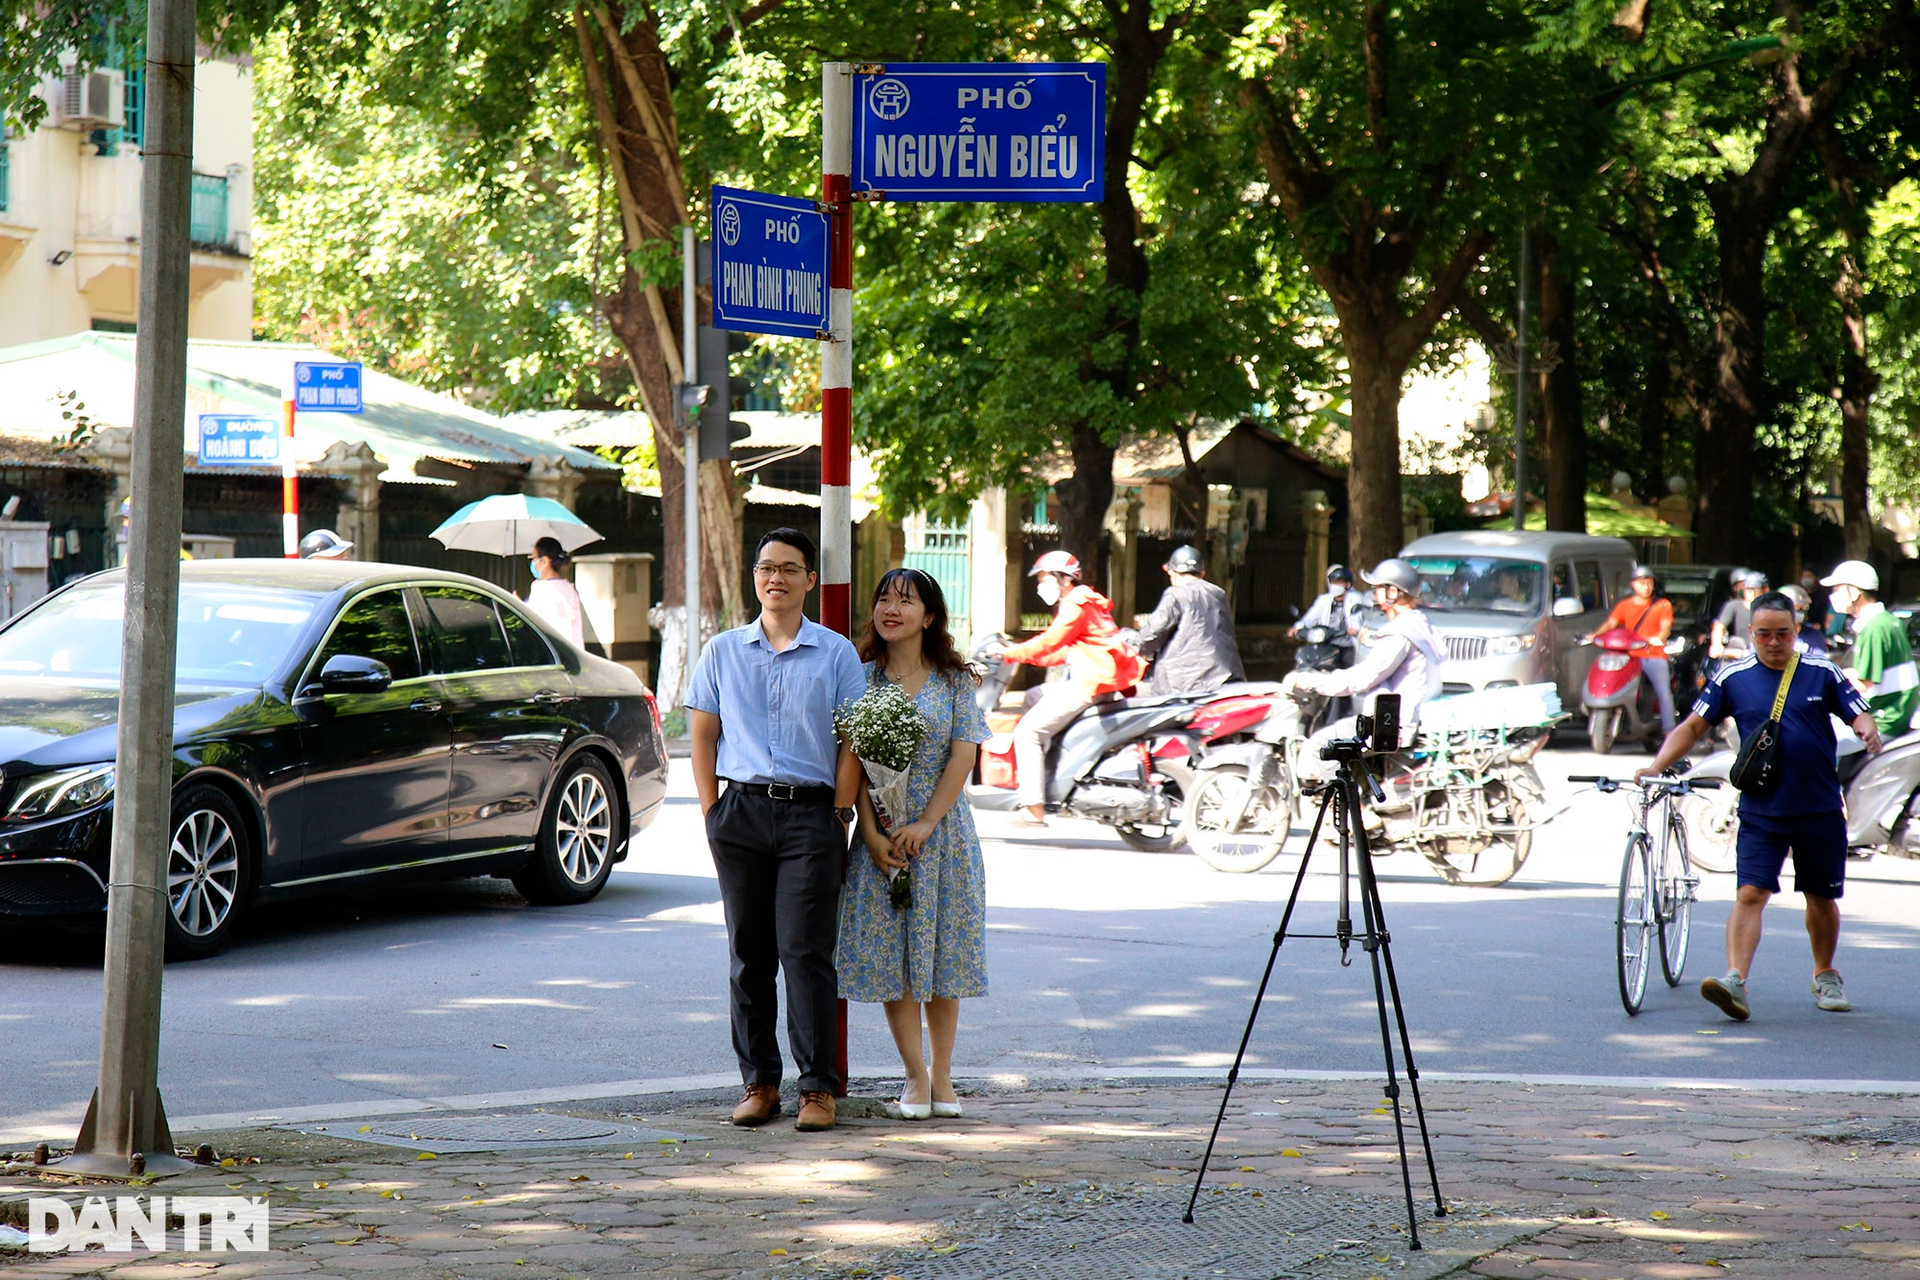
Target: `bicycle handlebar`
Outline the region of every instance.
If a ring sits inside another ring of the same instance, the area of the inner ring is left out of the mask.
[[[1644,789],[1662,789],[1682,793],[1693,790],[1715,790],[1724,784],[1724,780],[1715,778],[1659,777],[1650,780],[1620,779],[1597,775],[1573,775],[1568,778],[1569,783],[1592,783],[1603,792],[1610,792],[1623,787],[1638,787]]]

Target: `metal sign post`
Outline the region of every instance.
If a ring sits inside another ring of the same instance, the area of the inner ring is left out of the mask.
[[[283,557],[298,558],[300,535],[295,423],[297,411],[360,414],[363,410],[363,365],[356,362],[299,361],[294,364],[293,377],[282,403],[284,424],[280,459],[283,483]]]
[[[683,394],[680,407],[685,417],[683,453],[683,508],[684,542],[683,589],[686,637],[680,701],[684,707],[701,648],[702,576],[700,567],[699,444],[698,402]],[[683,271],[682,276],[682,352],[685,387],[699,385],[696,302],[697,278],[695,227],[690,222],[682,226]],[[722,394],[725,388],[725,369],[721,371]]]

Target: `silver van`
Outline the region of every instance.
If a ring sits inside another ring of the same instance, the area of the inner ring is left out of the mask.
[[[1399,553],[1423,575],[1423,606],[1445,646],[1444,692],[1453,694],[1551,681],[1557,685],[1564,708],[1578,714],[1592,650],[1575,642],[1599,628],[1615,602],[1628,592],[1634,549],[1623,539],[1556,532],[1476,530],[1431,535],[1414,540]]]

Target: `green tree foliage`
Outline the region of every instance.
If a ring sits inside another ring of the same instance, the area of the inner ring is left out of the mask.
[[[543,106],[517,135],[518,146],[484,165],[469,165],[478,137],[376,93],[379,64],[349,68],[330,84],[301,86],[284,35],[275,34],[255,53],[257,141],[255,296],[262,337],[315,340],[340,355],[363,359],[428,386],[472,398],[499,412],[553,405],[608,407],[631,393],[632,379],[598,304],[621,268],[618,222],[580,99],[563,66],[549,66],[529,96]]]

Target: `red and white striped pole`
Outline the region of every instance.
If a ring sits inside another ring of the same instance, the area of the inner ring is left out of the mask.
[[[299,507],[297,483],[297,462],[295,452],[295,423],[296,407],[294,386],[289,382],[282,406],[282,438],[280,444],[280,457],[283,486],[283,553],[285,558],[299,558]]]
[[[832,61],[823,65],[822,200],[829,208],[829,337],[821,344],[821,624],[851,637],[852,515],[851,511],[852,239],[851,160],[852,138],[852,65]],[[844,1097],[848,1088],[848,1004],[843,998],[838,1004],[837,1092]]]
[[[823,65],[823,200],[829,207],[829,338],[821,345],[822,429],[821,470],[821,624],[850,637],[852,551],[850,398],[852,375],[852,207],[850,178],[852,137],[852,64],[831,62]]]

